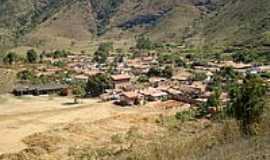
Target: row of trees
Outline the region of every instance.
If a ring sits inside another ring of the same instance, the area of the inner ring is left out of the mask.
[[[35,63],[37,62],[39,57],[38,56],[37,52],[34,50],[31,50],[27,51],[26,55],[26,59],[22,59],[24,58],[19,56],[14,52],[10,52],[5,55],[3,59],[3,62],[6,64],[11,65],[16,63],[20,61],[24,61],[24,62],[26,61],[28,63]]]
[[[19,55],[14,52],[10,52],[5,55],[3,59],[3,62],[6,64],[11,65],[21,61],[21,62],[32,63],[36,63],[43,60],[44,56],[48,57],[57,58],[62,58],[67,57],[70,52],[63,50],[58,50],[51,52],[47,53],[43,52],[44,53],[39,54],[33,49],[26,51],[26,56],[24,57]]]
[[[240,52],[237,52],[232,55],[233,61],[238,62],[249,63],[253,62],[260,63],[265,63],[269,64],[270,59],[270,55],[267,53],[252,51],[253,52],[249,51],[244,51]]]

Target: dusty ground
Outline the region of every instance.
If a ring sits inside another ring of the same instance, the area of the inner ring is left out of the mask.
[[[14,153],[30,147],[39,147],[46,150],[51,147],[56,146],[56,143],[52,146],[45,140],[52,139],[61,139],[58,145],[68,148],[72,146],[83,145],[101,146],[105,145],[110,141],[112,136],[121,133],[127,132],[132,128],[139,128],[142,132],[143,136],[149,136],[152,134],[158,134],[161,129],[155,123],[155,117],[158,117],[163,114],[173,114],[177,111],[185,109],[184,105],[174,102],[160,102],[150,103],[145,106],[130,108],[125,108],[113,105],[111,102],[105,103],[99,103],[98,100],[92,99],[82,100],[83,103],[78,105],[71,105],[73,98],[47,97],[26,97],[16,98],[6,95],[0,97],[0,155],[4,153]]]

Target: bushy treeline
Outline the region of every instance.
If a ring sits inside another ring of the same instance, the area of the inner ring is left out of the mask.
[[[270,55],[269,53],[248,51],[246,52],[239,52],[233,53],[232,57],[235,62],[249,63],[253,62],[257,63],[258,62],[265,63],[269,63],[270,59]]]
[[[64,58],[66,57],[71,53],[65,50],[58,50],[50,52],[46,52],[38,53],[36,50],[32,49],[31,49],[27,51],[25,55],[18,54],[15,52],[9,52],[3,56],[2,61],[4,64],[8,65],[12,65],[18,63],[27,63],[32,64],[36,63],[41,62],[43,61],[44,57],[49,57],[57,59],[58,58]]]

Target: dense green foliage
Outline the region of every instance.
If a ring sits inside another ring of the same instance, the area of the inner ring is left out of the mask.
[[[95,51],[93,61],[97,62],[98,63],[105,63],[110,53],[111,50],[112,52],[113,48],[113,43],[109,42],[105,43],[101,43],[98,48],[96,52]]]
[[[75,96],[82,97],[86,96],[86,83],[82,82],[77,82],[73,84],[72,83],[72,88],[73,90],[72,91]]]
[[[153,77],[155,76],[160,77],[171,78],[173,75],[173,68],[170,66],[165,66],[165,68],[153,67],[150,68],[147,74],[149,77]]]
[[[222,67],[218,73],[217,73],[221,78],[227,82],[231,82],[235,80],[236,80],[239,75],[236,71],[234,71],[232,67]]]
[[[57,58],[64,58],[68,56],[68,54],[70,54],[68,51],[64,50],[56,50],[56,51],[48,53],[43,53],[48,57],[52,57],[56,59]]]
[[[106,89],[110,89],[112,88],[112,84],[111,80],[107,75],[103,74],[101,74],[94,76],[90,77],[86,85],[86,93],[91,96],[95,97],[100,95],[104,93]]]
[[[220,97],[222,92],[221,88],[215,88],[214,93],[209,97],[205,103],[202,103],[202,104],[199,109],[198,116],[201,117],[205,116],[210,113],[210,108],[215,108],[216,111],[218,111],[221,104],[221,102]]]
[[[62,68],[65,66],[65,62],[63,61],[57,61],[55,62],[51,65]]]
[[[140,75],[137,80],[138,82],[142,83],[149,82],[149,77],[145,75]]]
[[[19,72],[17,75],[17,79],[22,80],[32,80],[34,77],[33,73],[27,70],[26,70]]]
[[[158,62],[161,64],[173,64],[177,67],[186,67],[186,62],[182,59],[180,55],[176,53],[162,53],[164,54],[160,54],[158,58]]]
[[[244,51],[240,52],[241,51],[237,52],[232,55],[233,61],[237,62],[248,63],[254,62],[257,63],[262,63],[269,64],[270,56],[269,54],[264,52],[248,51]]]
[[[136,41],[137,41],[136,44],[136,46],[138,49],[149,50],[153,48],[153,44],[149,38],[144,36],[139,36]]]
[[[28,51],[27,52],[27,56],[26,54],[27,58],[27,61],[30,63],[36,63],[38,60],[38,55],[36,51],[32,49]]]
[[[3,59],[3,61],[5,64],[9,64],[10,65],[16,63],[16,62],[18,59],[18,58],[15,52],[10,52],[6,55],[5,56]]]
[[[265,106],[266,102],[266,95],[267,87],[266,85],[259,77],[255,76],[248,76],[244,81],[242,84],[236,84],[231,88],[230,93],[230,98],[231,100],[228,106],[227,113],[228,115],[233,117],[240,121],[241,127],[242,130],[244,134],[249,135],[254,133],[252,128],[255,123],[259,122],[264,111]]]
[[[190,78],[191,80],[196,81],[202,81],[206,80],[207,76],[206,73],[202,72],[194,72],[192,76]]]

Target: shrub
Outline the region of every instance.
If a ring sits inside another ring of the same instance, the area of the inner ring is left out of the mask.
[[[204,81],[207,77],[206,73],[202,72],[196,72],[192,75],[191,79],[194,81]]]
[[[137,82],[144,83],[149,81],[149,77],[145,75],[143,75],[139,76],[140,77],[136,80],[139,81]]]
[[[195,112],[191,110],[187,110],[189,111],[177,112],[175,115],[175,117],[176,119],[181,121],[182,122],[193,120],[194,120],[195,114]]]
[[[120,134],[115,134],[111,136],[111,140],[113,143],[117,143],[118,144],[123,143],[124,139],[122,135]]]
[[[35,75],[34,77],[33,73],[27,70],[23,70],[25,71],[22,71],[18,73],[17,74],[17,78],[20,80],[30,80],[30,81],[34,79]]]
[[[175,66],[180,67],[185,67],[186,65],[185,61],[177,54],[175,53],[163,53],[165,54],[160,54],[158,58],[159,63],[162,64],[175,64]]]
[[[60,67],[61,68],[65,66],[65,63],[62,61],[56,61],[58,62],[54,62],[53,65],[53,66]]]
[[[30,50],[28,50],[27,53],[27,61],[30,63],[36,63],[38,58],[38,55],[36,51],[32,49]]]
[[[153,44],[149,38],[144,36],[139,36],[137,39],[136,48],[141,49],[149,50],[153,48]]]
[[[162,72],[162,77],[171,78],[173,75],[173,68],[170,66],[166,66]]]
[[[18,58],[16,53],[14,52],[10,52],[3,58],[3,62],[6,64],[10,64],[9,65],[16,63],[16,62]]]

